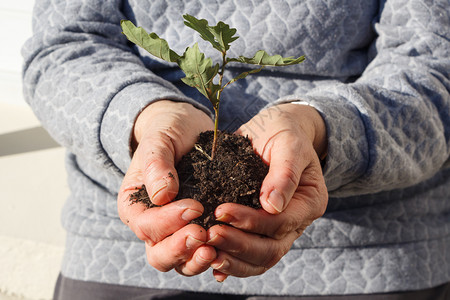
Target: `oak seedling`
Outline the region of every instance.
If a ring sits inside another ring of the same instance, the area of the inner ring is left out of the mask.
[[[220,20],[215,26],[210,26],[206,19],[198,19],[190,15],[183,15],[185,25],[191,28],[199,33],[201,38],[209,42],[213,48],[220,52],[222,59],[221,64],[218,63],[214,64],[211,58],[206,58],[204,53],[199,50],[198,43],[186,48],[182,56],[178,54],[170,48],[166,40],[162,39],[155,33],[148,33],[141,27],[136,27],[130,20],[121,20],[121,26],[124,34],[130,41],[144,49],[154,56],[169,62],[177,63],[186,76],[181,80],[189,86],[194,87],[210,101],[214,110],[214,135],[212,149],[210,157],[214,159],[217,146],[217,137],[219,114],[219,107],[221,95],[224,89],[229,85],[237,80],[242,79],[251,74],[257,73],[267,66],[287,66],[302,63],[305,59],[304,55],[297,58],[291,57],[284,58],[280,55],[269,55],[266,51],[262,50],[257,51],[253,57],[248,57],[240,56],[236,58],[227,57],[227,52],[230,48],[230,44],[239,37],[235,35],[237,30]],[[260,68],[251,69],[240,74],[227,82],[223,82],[226,67],[229,62],[234,62],[254,65],[258,65]]]

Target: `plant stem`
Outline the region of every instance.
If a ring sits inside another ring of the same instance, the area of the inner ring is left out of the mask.
[[[212,149],[211,154],[211,160],[215,159],[214,158],[217,147],[217,141],[218,123],[218,112],[219,114],[218,104],[216,109],[216,107],[214,107],[215,114],[214,127],[214,133]]]
[[[218,131],[219,111],[220,99],[221,93],[223,89],[222,86],[226,63],[227,63],[226,58],[226,51],[222,52],[222,64],[221,71],[217,74],[219,74],[219,83],[220,89],[217,93],[217,100],[216,105],[213,106],[215,114],[214,123],[214,133],[212,149],[211,154],[211,158],[213,161],[217,147],[217,135]]]

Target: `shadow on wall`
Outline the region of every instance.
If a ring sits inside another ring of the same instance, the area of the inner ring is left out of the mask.
[[[0,157],[3,156],[23,153],[54,148],[59,146],[49,135],[46,130],[42,127],[36,127],[34,128],[26,129],[0,135]]]

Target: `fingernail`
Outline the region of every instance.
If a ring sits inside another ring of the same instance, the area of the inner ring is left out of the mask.
[[[196,239],[193,237],[189,235],[186,239],[186,247],[189,248],[197,248],[202,245],[204,244],[204,242],[200,240]]]
[[[222,268],[222,270],[226,270],[229,266],[230,265],[229,261],[225,259],[222,263],[215,263],[211,264],[211,267],[216,270],[219,270],[219,272]]]
[[[213,275],[218,283],[223,283],[228,277],[229,276],[217,270],[213,270]]]
[[[220,279],[215,278],[218,283],[222,283],[226,280],[228,276],[224,277],[225,278],[218,280]]]
[[[190,221],[196,218],[197,218],[202,215],[202,212],[195,210],[191,209],[187,209],[182,213],[181,218],[186,221]]]
[[[226,213],[221,213],[221,214],[219,213],[217,217],[216,215],[216,220],[221,222],[230,223],[235,219],[230,215]]]
[[[280,193],[275,189],[273,190],[272,190],[267,199],[267,201],[276,211],[280,213],[283,211],[284,207],[284,198],[282,194]]]
[[[222,237],[218,234],[215,235],[207,241],[208,246],[209,245],[213,245]]]
[[[161,179],[153,184],[151,188],[152,193],[151,198],[152,201],[160,191],[164,189],[168,186],[168,182],[164,179]]]

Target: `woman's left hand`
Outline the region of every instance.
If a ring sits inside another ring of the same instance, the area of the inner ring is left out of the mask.
[[[324,121],[317,111],[311,106],[295,104],[281,104],[262,111],[239,129],[237,133],[250,138],[256,151],[269,166],[269,171],[261,187],[260,201],[263,209],[258,210],[232,203],[221,204],[215,211],[216,218],[233,226],[213,226],[208,231],[208,244],[215,247],[219,253],[211,265],[215,278],[219,281],[225,280],[228,275],[243,277],[260,275],[275,265],[289,250],[294,242],[313,221],[323,215],[327,206],[328,196],[319,158],[326,153],[326,131]]]

